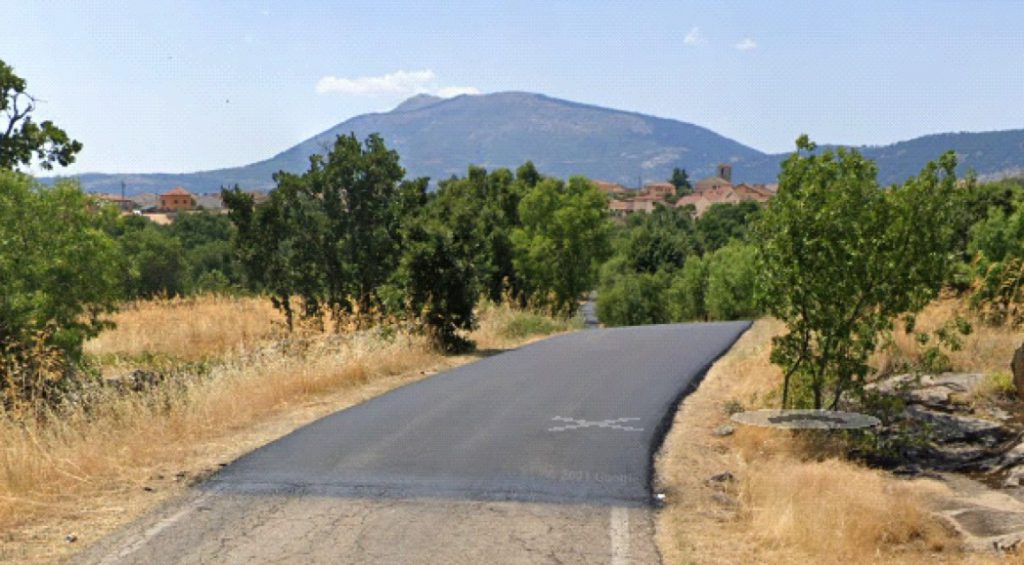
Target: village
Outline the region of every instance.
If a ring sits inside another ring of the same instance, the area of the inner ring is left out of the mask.
[[[595,181],[598,189],[609,197],[609,208],[613,217],[621,219],[639,212],[650,213],[658,206],[681,208],[691,205],[695,217],[700,217],[714,204],[734,204],[747,201],[766,202],[774,196],[778,189],[778,184],[752,184],[746,183],[732,184],[732,165],[722,163],[717,166],[717,174],[697,181],[690,190],[685,187],[678,188],[670,182],[650,182],[637,189],[630,189],[613,182]]]
[[[666,181],[644,183],[640,188],[628,188],[613,182],[601,180],[593,181],[599,191],[608,196],[608,208],[613,218],[621,220],[636,213],[651,213],[659,206],[679,208],[692,207],[694,217],[700,217],[714,204],[735,204],[748,201],[766,202],[774,196],[779,188],[777,184],[732,183],[732,165],[722,163],[717,166],[717,174],[697,181],[691,188],[679,187]],[[226,209],[219,193],[194,194],[178,185],[160,194],[146,193],[130,196],[101,193],[93,195],[99,200],[115,205],[125,214],[140,215],[159,225],[169,225],[182,213],[202,210],[223,213]],[[268,194],[260,191],[248,191],[257,203],[265,201]]]
[[[97,200],[111,204],[119,208],[124,215],[139,215],[159,225],[171,225],[181,213],[204,210],[219,213],[227,213],[220,193],[210,193],[194,194],[178,185],[162,193],[143,193],[131,196],[99,193],[93,195]],[[248,191],[257,203],[265,201],[268,194],[258,191]]]

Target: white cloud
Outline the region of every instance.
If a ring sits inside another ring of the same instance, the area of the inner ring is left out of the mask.
[[[686,35],[684,39],[684,44],[693,46],[702,44],[706,43],[706,40],[698,27],[693,27]]]
[[[469,86],[438,86],[436,74],[430,69],[423,70],[407,71],[401,70],[384,75],[352,78],[324,76],[317,82],[316,92],[320,94],[337,93],[360,96],[399,95],[406,96],[416,94],[432,94],[443,97],[450,97],[462,94],[480,94],[477,88]]]
[[[757,48],[757,43],[753,39],[749,38],[745,38],[734,46],[735,48],[742,51],[748,51]]]
[[[432,93],[443,98],[449,98],[465,94],[474,95],[479,94],[482,92],[475,87],[467,86],[450,86],[437,89]]]

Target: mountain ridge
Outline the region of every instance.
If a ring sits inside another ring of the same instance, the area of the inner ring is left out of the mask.
[[[278,171],[301,172],[307,168],[309,155],[323,152],[336,137],[354,132],[360,139],[373,132],[380,133],[389,147],[398,151],[409,176],[430,176],[434,181],[463,174],[469,165],[513,168],[531,159],[543,173],[563,177],[578,174],[628,185],[668,178],[673,167],[684,167],[694,179],[712,174],[718,162],[731,162],[736,181],[774,182],[780,162],[790,153],[770,154],[740,143],[697,124],[520,91],[511,91],[480,95],[462,95],[446,99],[422,93],[409,98],[390,111],[362,114],[337,124],[266,159],[240,166],[185,173],[86,173],[74,175],[88,192],[118,192],[123,179],[130,193],[159,192],[178,185],[198,194],[237,184],[248,189],[267,189],[273,187],[272,174]],[[853,147],[878,162],[881,183],[899,182],[917,173],[927,160],[934,159],[947,149],[955,149],[962,158],[961,172],[973,168],[980,176],[997,175],[1004,171],[1024,170],[1024,128],[986,132],[935,133],[887,145]]]

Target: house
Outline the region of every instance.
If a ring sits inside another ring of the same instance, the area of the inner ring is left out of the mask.
[[[595,180],[594,183],[600,192],[608,196],[619,194],[625,194],[629,192],[629,190],[619,184],[607,181]]]
[[[95,194],[95,198],[99,201],[117,206],[123,213],[130,213],[139,207],[132,199],[127,198],[123,198],[117,195],[103,193]]]
[[[641,194],[656,196],[664,198],[676,195],[676,187],[672,184],[668,182],[653,182],[645,185],[641,190]]]
[[[609,201],[609,209],[613,217],[620,218],[624,218],[637,212],[652,213],[655,209],[657,205],[667,205],[664,199],[655,195],[642,195],[634,198],[622,199],[613,199]]]
[[[716,175],[698,181],[695,185],[694,192],[679,199],[676,203],[676,207],[693,206],[697,217],[702,216],[713,204],[732,204],[749,201],[766,202],[772,198],[777,191],[777,185],[740,183],[733,186],[731,179],[731,165],[725,164],[719,164]]]
[[[196,201],[192,194],[179,186],[159,195],[160,203],[160,208],[163,210],[177,211],[194,209],[196,205]]]
[[[733,187],[733,191],[743,200],[751,200],[761,202],[767,202],[774,195],[774,191],[769,190],[766,185],[761,185],[741,183]]]

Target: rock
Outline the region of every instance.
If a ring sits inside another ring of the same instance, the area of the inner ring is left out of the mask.
[[[1019,398],[1024,400],[1024,343],[1014,353],[1011,363],[1011,369],[1013,376],[1013,381]]]
[[[980,373],[942,373],[935,375],[919,375],[907,374],[897,375],[869,384],[866,389],[888,394],[898,395],[908,402],[948,411],[956,408],[955,404],[962,404],[969,393],[985,381],[985,375]]]
[[[1024,483],[1024,468],[1020,467],[1012,467],[1001,485],[1005,488],[1016,488],[1022,486]]]
[[[735,479],[734,475],[729,471],[725,471],[709,477],[709,481],[712,482],[722,483],[725,482],[733,482]]]
[[[1008,429],[999,423],[973,417],[934,411],[917,405],[909,405],[905,411],[907,416],[931,425],[935,440],[940,443],[973,442],[980,441],[988,445],[999,443],[1013,435],[1013,431]]]
[[[713,435],[719,437],[726,437],[732,435],[735,431],[735,427],[730,425],[721,425],[714,429]]]

